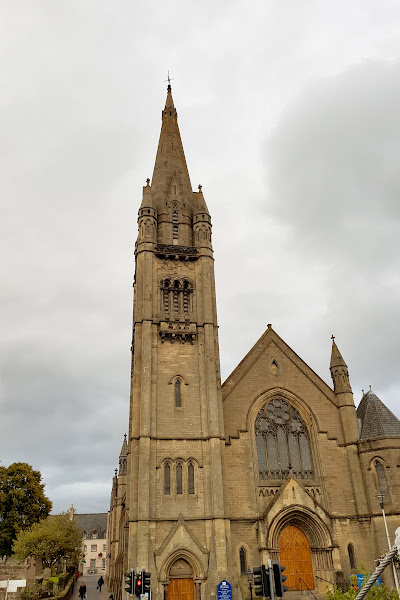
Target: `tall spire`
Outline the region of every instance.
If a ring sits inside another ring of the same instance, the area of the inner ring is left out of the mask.
[[[177,120],[177,112],[174,105],[172,94],[171,85],[169,84],[167,90],[167,96],[164,110],[162,112],[162,125],[156,158],[151,186],[152,194],[154,205],[159,214],[164,212],[165,204],[170,198],[172,188],[173,195],[178,197],[182,204],[186,204],[187,208],[192,212],[191,207],[193,202],[192,197],[192,188],[185,157]]]
[[[351,385],[350,384],[348,368],[335,342],[333,334],[332,337],[332,347],[330,367],[331,375],[333,381],[335,394],[342,393],[352,393]]]

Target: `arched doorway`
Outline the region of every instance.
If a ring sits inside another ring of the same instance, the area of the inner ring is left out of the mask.
[[[297,590],[304,589],[306,584],[310,589],[314,589],[314,580],[312,567],[310,546],[306,535],[297,527],[293,525],[289,525],[284,528],[279,537],[278,541],[278,545],[280,552],[280,563],[287,567],[284,573],[287,577],[286,584],[290,590]]]
[[[188,562],[182,558],[180,558],[171,565],[169,573],[168,600],[194,600],[194,590],[193,573],[192,568]]]

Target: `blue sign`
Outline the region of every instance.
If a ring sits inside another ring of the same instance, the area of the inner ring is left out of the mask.
[[[366,582],[365,577],[363,574],[356,574],[359,591],[360,590]],[[381,585],[381,578],[379,577],[373,585]]]
[[[217,585],[217,590],[218,600],[232,600],[232,589],[231,584],[226,581],[227,580],[222,580],[218,586]]]

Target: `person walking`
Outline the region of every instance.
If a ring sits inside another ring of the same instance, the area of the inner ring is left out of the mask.
[[[85,584],[82,580],[82,582],[79,588],[79,596],[81,600],[82,600],[87,597],[86,596],[87,589]]]
[[[104,584],[104,580],[102,576],[101,575],[97,583],[98,587],[101,593],[101,589]]]

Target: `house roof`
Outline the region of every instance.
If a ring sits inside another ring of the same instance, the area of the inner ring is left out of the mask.
[[[400,421],[385,405],[376,395],[371,389],[364,394],[357,409],[357,415],[361,422],[360,439],[367,439],[386,436],[400,436]]]
[[[103,539],[106,537],[107,523],[107,513],[93,513],[91,514],[75,514],[75,517],[78,523],[82,528],[88,535],[90,539],[95,531],[98,539]]]

